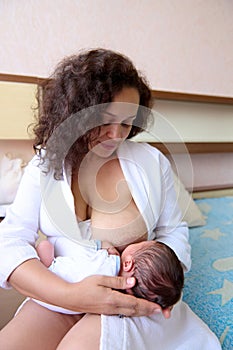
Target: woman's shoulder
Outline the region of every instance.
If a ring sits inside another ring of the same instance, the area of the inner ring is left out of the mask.
[[[24,173],[31,175],[32,174],[39,174],[40,170],[39,166],[40,164],[40,159],[38,155],[34,155],[29,161],[26,166],[25,169]]]
[[[43,181],[50,181],[53,177],[53,173],[50,169],[49,171],[46,163],[41,156],[36,154],[32,158],[28,163],[25,169],[24,174],[26,179],[30,180],[30,179],[34,182],[40,183],[42,178],[45,180]]]
[[[31,173],[40,173],[46,176],[47,177],[52,177],[54,172],[49,165],[49,161],[46,157],[46,151],[42,149],[40,154],[35,154],[28,163],[26,168],[27,172]]]

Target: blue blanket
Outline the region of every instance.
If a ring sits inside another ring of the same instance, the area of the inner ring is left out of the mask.
[[[224,197],[220,198],[198,199],[196,202],[202,212],[206,217],[206,225],[201,227],[190,228],[190,241],[192,248],[192,268],[186,275],[184,291],[184,299],[192,309],[210,328],[218,337],[222,345],[222,350],[233,350],[233,197]]]

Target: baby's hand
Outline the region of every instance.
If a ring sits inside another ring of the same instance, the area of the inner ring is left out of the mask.
[[[109,255],[116,255],[120,256],[120,254],[116,248],[110,243],[106,241],[103,241],[102,243],[102,247],[100,248],[105,249],[106,249]]]
[[[109,247],[107,250],[109,255],[116,255],[120,256],[120,254],[117,249],[113,246]]]

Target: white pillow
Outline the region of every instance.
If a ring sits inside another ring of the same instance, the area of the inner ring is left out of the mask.
[[[3,205],[12,203],[15,197],[21,178],[23,174],[23,168],[25,164],[21,158],[14,158],[16,159],[11,158],[10,154],[7,154],[3,156],[3,157],[0,161],[0,204]]]
[[[206,224],[205,218],[198,207],[195,203],[190,193],[187,191],[182,183],[175,173],[173,173],[174,177],[174,184],[177,196],[179,206],[183,215],[183,220],[187,223],[189,227],[202,226]]]

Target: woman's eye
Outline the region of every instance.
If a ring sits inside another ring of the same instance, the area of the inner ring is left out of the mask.
[[[128,128],[132,126],[130,123],[121,123],[121,126]]]

